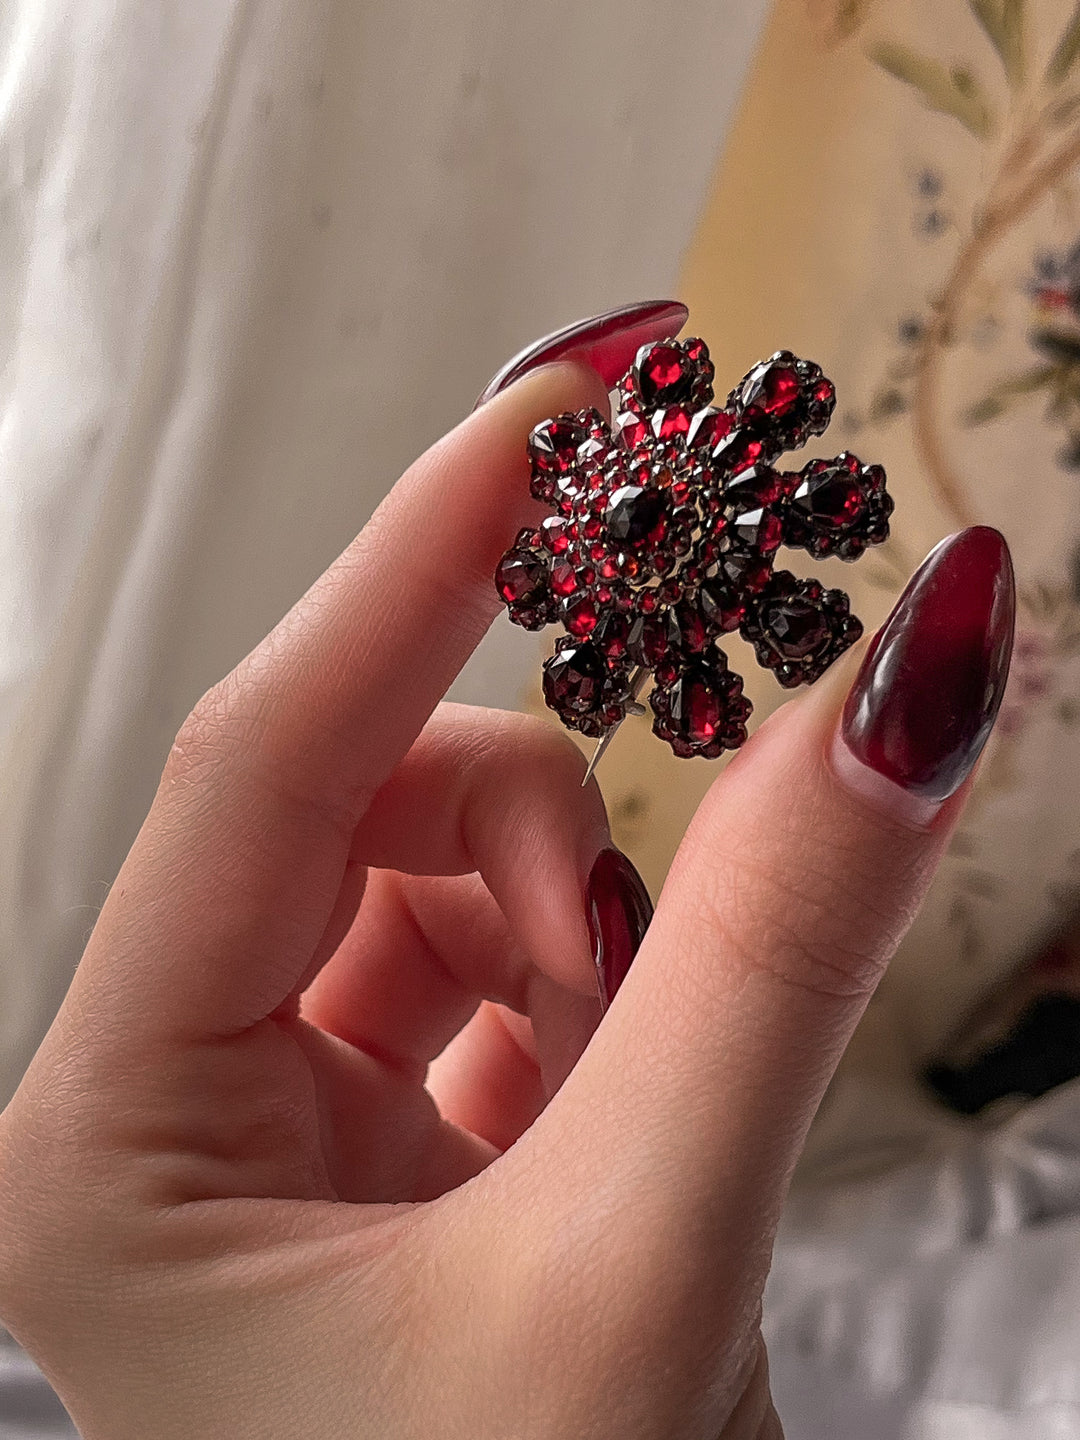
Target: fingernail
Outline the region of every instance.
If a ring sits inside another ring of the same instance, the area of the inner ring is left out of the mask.
[[[607,1009],[628,973],[653,916],[653,906],[644,882],[635,867],[621,851],[613,847],[602,851],[591,870],[586,889],[586,908],[602,1007]]]
[[[609,388],[613,388],[629,368],[640,346],[677,335],[685,324],[689,313],[685,305],[672,301],[649,301],[634,304],[577,322],[533,343],[513,358],[495,375],[476,402],[476,409],[531,371],[543,365],[571,358],[583,360],[595,369]]]
[[[971,526],[941,542],[916,571],[889,618],[873,640],[846,703],[840,728],[842,747],[859,766],[899,787],[931,813],[960,787],[971,772],[991,732],[1004,692],[1012,652],[1015,606],[1014,573],[1006,541],[995,529]]]

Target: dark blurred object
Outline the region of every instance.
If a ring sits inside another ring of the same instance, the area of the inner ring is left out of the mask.
[[[945,1104],[961,1114],[974,1115],[995,1101],[1012,1095],[1034,1099],[1080,1076],[1080,998],[1064,993],[1051,992],[1039,996],[1023,1010],[1017,1022],[1004,1038],[965,1065],[938,1063],[928,1066],[923,1077]]]

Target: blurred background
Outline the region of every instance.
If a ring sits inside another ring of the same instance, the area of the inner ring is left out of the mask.
[[[1011,689],[973,801],[927,906],[868,1015],[818,1121],[781,1241],[769,1319],[777,1391],[790,1437],[1080,1437],[1080,660],[1080,7],[1071,0],[493,0],[158,0],[9,0],[0,18],[0,1105],[12,1092],[60,1003],[103,898],[148,808],[171,737],[196,699],[255,643],[352,537],[411,458],[462,417],[502,361],[540,334],[620,302],[677,294],[713,352],[721,391],[776,347],[812,356],[837,383],[841,404],[820,454],[847,448],[887,465],[897,502],[893,540],[858,566],[791,564],[848,589],[867,627],[879,624],[922,554],[944,534],[972,521],[1002,528],[1017,558],[1021,616]],[[600,772],[616,835],[657,893],[683,828],[720,764],[676,762],[640,721],[628,723]],[[499,621],[453,689],[454,699],[538,711],[539,641]],[[0,1346],[0,1440],[72,1433],[31,1364],[9,1343]],[[735,640],[730,652],[762,719],[784,697]]]

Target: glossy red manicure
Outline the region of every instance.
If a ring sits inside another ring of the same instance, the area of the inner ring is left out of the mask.
[[[529,372],[543,365],[570,358],[583,360],[594,368],[609,388],[613,388],[632,363],[641,346],[678,335],[689,315],[686,305],[672,301],[648,301],[624,307],[575,323],[533,343],[507,363],[490,382],[477,401],[476,408],[488,401]]]
[[[857,760],[924,800],[939,803],[951,796],[970,774],[988,738],[1000,706],[1008,674],[1013,641],[1015,602],[1013,569],[1006,541],[995,529],[973,526],[946,539],[933,550],[913,577],[887,621],[873,641],[845,706],[840,734]]]
[[[615,847],[602,851],[590,874],[586,891],[586,908],[602,1005],[605,1011],[624,980],[653,916],[653,907],[647,890],[637,870],[625,855]]]

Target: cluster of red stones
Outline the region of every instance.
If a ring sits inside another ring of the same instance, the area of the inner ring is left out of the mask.
[[[892,505],[882,469],[845,454],[832,461],[812,460],[800,474],[782,473],[773,467],[782,454],[825,432],[835,406],[835,390],[816,365],[783,351],[756,366],[720,407],[713,403],[713,367],[702,340],[644,346],[617,391],[618,408],[610,428],[596,410],[560,416],[537,427],[529,439],[533,495],[554,512],[536,528],[522,531],[499,565],[495,582],[514,622],[532,630],[560,622],[566,631],[544,669],[544,697],[567,726],[596,738],[628,713],[633,672],[643,666],[653,673],[654,731],[681,756],[716,756],[743,743],[751,707],[719,644],[722,636],[739,630],[785,687],[811,682],[863,633],[843,593],[774,569],[775,554],[784,544],[850,560],[886,538]]]

